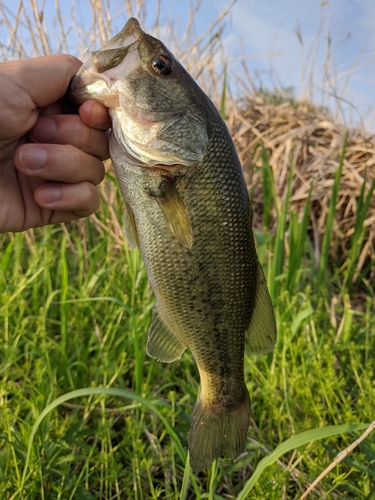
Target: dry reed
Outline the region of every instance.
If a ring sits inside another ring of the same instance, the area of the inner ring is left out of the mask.
[[[289,167],[294,162],[295,173],[292,188],[292,209],[301,212],[309,190],[312,185],[311,231],[316,250],[319,251],[321,235],[324,231],[335,171],[339,160],[346,128],[322,109],[308,101],[273,103],[261,96],[253,82],[249,81],[251,91],[243,92],[244,98],[227,107],[227,121],[238,151],[248,183],[254,194],[254,222],[256,228],[261,228],[262,204],[261,176],[260,169],[262,165],[261,150],[257,145],[264,145],[273,170],[278,200],[280,204],[286,191]],[[44,3],[20,0],[11,10],[0,1],[0,30],[3,42],[0,46],[0,59],[14,59],[71,50],[80,58],[84,58],[87,51],[100,46],[113,35],[113,29],[122,27],[122,18],[137,16],[144,22],[149,15],[147,2],[126,2],[122,11],[113,13],[110,0],[90,0],[86,2],[89,7],[84,17],[79,3],[72,2],[70,18],[63,14],[58,0],[55,1],[54,29],[51,29],[51,15],[47,21],[43,9]],[[224,66],[215,64],[218,59],[223,60],[222,35],[230,5],[202,36],[197,36],[195,26],[195,9],[192,10],[184,32],[177,21],[161,19],[161,1],[156,2],[152,32],[168,44],[206,92],[218,104],[221,98]],[[355,221],[358,197],[365,178],[368,185],[375,179],[375,145],[374,136],[364,136],[360,129],[352,128],[349,132],[348,146],[346,151],[338,203],[336,211],[332,252],[334,259],[342,250],[347,251]],[[359,262],[359,268],[375,257],[375,204],[374,198],[365,222],[368,229],[368,235]],[[118,222],[114,221],[112,226],[118,236]],[[104,198],[108,197],[108,189],[102,189]],[[271,233],[275,228],[275,218],[270,227]],[[97,224],[98,220],[94,215],[92,223]]]
[[[294,175],[292,183],[291,209],[302,213],[311,186],[311,230],[317,248],[324,232],[334,179],[347,130],[345,126],[334,122],[327,112],[308,102],[284,102],[277,105],[268,102],[259,95],[249,95],[238,105],[230,109],[228,122],[247,178],[249,188],[253,186],[254,222],[256,227],[261,228],[262,204],[261,173],[260,169],[263,165],[262,150],[255,147],[262,144],[266,149],[269,163],[272,167],[275,181],[276,192],[280,206],[286,192],[290,167],[294,163]],[[332,256],[337,257],[341,251],[347,252],[356,219],[357,203],[363,183],[367,182],[367,189],[375,178],[375,142],[373,134],[365,137],[359,129],[351,128],[349,132],[335,217],[334,234],[332,241]],[[365,224],[368,228],[368,237],[360,258],[359,269],[368,259],[375,260],[375,198],[373,198]],[[275,219],[272,219],[270,230],[274,231]]]

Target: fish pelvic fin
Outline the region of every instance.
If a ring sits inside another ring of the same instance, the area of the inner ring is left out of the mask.
[[[139,244],[138,235],[135,219],[134,215],[129,205],[125,203],[124,217],[125,231],[125,236],[128,243],[132,250],[133,249],[140,245]]]
[[[245,335],[246,341],[253,352],[258,353],[264,353],[272,351],[276,344],[277,338],[277,331],[274,310],[272,304],[263,270],[258,260],[257,262],[256,293],[254,307],[249,327]]]
[[[190,463],[193,470],[195,472],[208,468],[214,459],[225,456],[235,459],[245,450],[250,416],[250,400],[247,394],[247,398],[230,411],[226,408],[218,408],[215,406],[205,406],[199,399],[193,411],[192,422],[188,436],[190,457]]]
[[[170,231],[175,237],[180,244],[189,249],[191,249],[193,244],[193,237],[190,219],[186,208],[175,186],[165,178],[164,178],[157,193],[152,193],[156,200],[166,220]]]
[[[168,363],[172,362],[181,357],[186,348],[165,323],[161,316],[156,305],[153,310],[151,323],[148,332],[148,337],[146,347],[146,351],[148,355],[162,362]]]

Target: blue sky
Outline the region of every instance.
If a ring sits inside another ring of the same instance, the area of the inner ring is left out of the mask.
[[[333,0],[327,1],[299,0],[237,0],[226,20],[227,26],[224,32],[224,42],[226,57],[230,60],[246,56],[247,65],[251,75],[260,75],[264,85],[272,88],[275,84],[284,87],[294,86],[297,96],[309,97],[319,104],[332,105],[336,102],[342,103],[342,118],[348,123],[362,119],[365,124],[375,130],[372,118],[375,108],[375,0]],[[198,0],[161,0],[161,19],[168,23],[171,19],[175,20],[177,32],[179,26],[183,34],[191,7]],[[206,31],[209,26],[229,4],[230,0],[203,0],[195,18],[196,31],[198,36]],[[65,25],[71,25],[71,2],[77,7],[78,23],[91,17],[88,13],[89,0],[74,0],[70,2],[60,0],[60,7],[65,15]],[[127,18],[125,0],[107,0],[111,7],[111,14],[115,19],[113,25],[115,30],[122,27]],[[146,0],[144,5],[147,12],[145,29],[152,34],[157,0]],[[38,0],[39,6],[44,4],[45,22],[53,30],[54,22],[54,0]],[[231,89],[235,88],[236,76],[240,70],[240,65],[232,61],[229,73]],[[13,0],[3,0],[4,4],[14,11],[18,8]],[[327,65],[327,39],[330,39],[330,57]],[[332,94],[340,98],[329,100]],[[24,0],[25,5],[30,2]]]
[[[373,130],[372,116],[375,111],[375,0],[334,0],[321,2],[313,0],[237,0],[228,18],[228,25],[225,32],[225,46],[228,58],[239,58],[243,54],[248,57],[247,64],[250,72],[260,74],[265,85],[279,84],[284,87],[294,86],[298,95],[311,96],[317,103],[332,104],[334,100],[329,101],[329,96],[333,94],[339,97],[342,104],[343,118],[349,124],[351,120],[358,121],[359,115]],[[197,16],[197,31],[201,32],[227,7],[229,2],[222,0],[203,0]],[[189,8],[189,2],[166,0],[163,3],[165,13],[169,15],[180,16],[182,24]],[[328,39],[330,39],[330,58],[327,66],[327,55]],[[260,54],[275,54],[268,58]],[[308,56],[312,47],[314,52]],[[148,2],[150,11],[152,2]],[[300,33],[300,40],[296,33]]]

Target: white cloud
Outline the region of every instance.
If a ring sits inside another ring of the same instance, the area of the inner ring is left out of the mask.
[[[233,8],[231,19],[230,35],[226,38],[226,49],[231,57],[241,55],[239,39],[242,36],[246,55],[270,52],[282,52],[282,54],[272,57],[272,63],[285,86],[293,85],[298,88],[303,67],[307,62],[307,73],[304,78],[308,81],[311,70],[316,88],[322,86],[322,78],[327,58],[327,39],[330,38],[330,50],[333,54],[329,62],[329,76],[341,76],[335,84],[339,93],[346,80],[346,76],[350,71],[355,60],[363,48],[363,53],[357,66],[375,56],[375,2],[367,0],[332,0],[322,7],[320,1],[285,0],[281,2],[276,0],[238,0]],[[375,102],[373,90],[375,66],[375,61],[362,67],[352,74],[347,87],[347,97],[360,107]],[[249,60],[249,68],[263,70],[270,67],[266,59]],[[223,0],[212,1],[208,0],[211,9],[216,6],[217,12],[227,6],[227,2]],[[296,26],[300,27],[303,43],[301,47],[296,34]],[[322,30],[319,36],[320,26]]]

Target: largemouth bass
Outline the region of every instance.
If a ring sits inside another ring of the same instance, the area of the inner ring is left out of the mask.
[[[147,353],[160,361],[169,363],[179,358],[188,347],[191,351],[200,372],[201,390],[194,410],[188,438],[191,464],[194,471],[207,468],[216,457],[227,456],[236,459],[245,448],[249,424],[250,406],[249,394],[244,379],[244,352],[245,338],[253,352],[271,351],[276,341],[275,318],[264,275],[257,258],[252,231],[252,218],[248,193],[234,145],[224,121],[211,101],[163,43],[142,31],[137,19],[130,19],[122,30],[100,50],[92,52],[72,82],[70,95],[78,105],[89,99],[94,99],[109,107],[112,120],[110,153],[125,203],[126,236],[131,246],[139,248],[156,301],[148,334]]]

